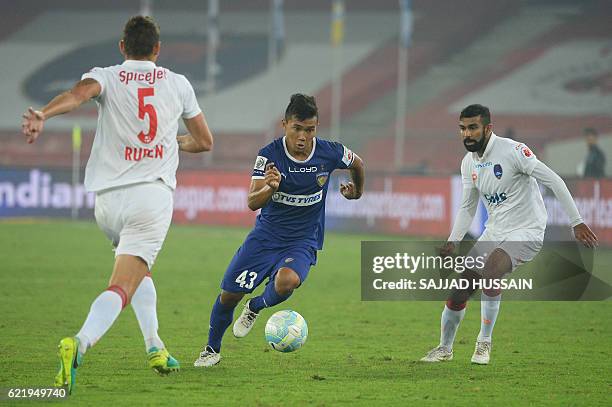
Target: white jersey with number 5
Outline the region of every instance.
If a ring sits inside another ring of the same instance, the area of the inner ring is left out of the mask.
[[[85,175],[85,186],[90,191],[98,191],[120,186],[160,180],[172,189],[176,188],[176,170],[178,166],[178,145],[176,140],[179,119],[193,118],[201,112],[192,87],[186,78],[167,69],[157,66],[151,61],[126,60],[123,64],[104,68],[95,68],[83,75],[82,79],[90,78],[96,80],[101,86],[101,93],[95,100],[98,106],[98,119],[96,133]]]
[[[462,161],[461,170],[464,187],[477,189],[488,213],[486,228],[489,234],[499,240],[509,233],[519,229],[532,229],[539,230],[543,235],[547,219],[547,212],[536,180],[531,175],[538,161],[535,155],[526,145],[507,138],[501,138],[492,133],[482,158],[476,153],[467,153]]]

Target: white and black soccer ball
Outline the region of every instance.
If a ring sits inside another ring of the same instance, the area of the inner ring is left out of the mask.
[[[303,346],[306,341],[308,334],[308,327],[304,318],[297,312],[290,310],[284,310],[274,313],[268,320],[265,327],[265,336],[266,340],[273,349],[280,352],[292,352],[297,350]]]

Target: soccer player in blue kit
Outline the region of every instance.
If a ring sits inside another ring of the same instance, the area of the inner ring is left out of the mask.
[[[362,159],[342,144],[316,138],[318,122],[318,111],[314,97],[294,93],[286,110],[282,126],[286,136],[277,139],[260,150],[255,162],[248,198],[248,206],[253,211],[261,209],[254,228],[237,251],[226,270],[221,286],[222,291],[215,301],[211,314],[208,342],[193,365],[210,367],[219,363],[222,338],[233,319],[233,310],[245,295],[252,292],[268,277],[268,282],[262,294],[247,300],[240,316],[233,325],[233,332],[236,337],[244,337],[250,332],[261,310],[282,303],[305,281],[311,266],[316,263],[317,251],[322,249],[324,236],[325,204],[330,174],[336,169],[349,169],[352,181],[341,185],[340,190],[345,199],[359,199],[362,194],[365,174]]]

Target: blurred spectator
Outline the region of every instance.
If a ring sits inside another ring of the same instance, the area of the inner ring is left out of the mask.
[[[588,151],[585,164],[584,175],[585,178],[600,178],[605,177],[605,168],[606,158],[601,148],[597,145],[598,133],[594,128],[585,128],[584,133],[588,147]]]

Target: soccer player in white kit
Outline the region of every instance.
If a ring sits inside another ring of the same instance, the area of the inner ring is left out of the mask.
[[[150,271],[161,248],[171,221],[179,150],[197,153],[212,149],[212,136],[191,85],[185,77],[155,64],[160,51],[159,28],[151,17],[135,16],[126,23],[119,48],[126,60],[122,64],[103,68],[93,68],[70,90],[57,96],[38,112],[30,107],[23,117],[22,130],[29,144],[34,142],[42,132],[45,120],[73,110],[91,99],[96,101],[98,108],[98,120],[96,133],[85,175],[85,187],[96,193],[95,214],[98,225],[115,245],[115,264],[108,288],[94,300],[83,326],[75,336],[62,339],[59,345],[60,370],[55,381],[55,386],[67,386],[70,394],[74,386],[76,369],[86,351],[96,343],[112,325],[124,307],[131,302],[144,337],[150,367],[160,374],[166,374],[178,370],[179,364],[167,351],[157,332],[156,293]],[[177,136],[178,122],[182,117],[189,134]]]
[[[519,265],[532,260],[542,248],[547,218],[546,210],[536,180],[552,190],[567,214],[576,239],[588,247],[596,247],[597,237],[583,221],[565,184],[559,176],[538,159],[527,146],[508,138],[497,137],[493,132],[490,114],[488,107],[476,104],[468,106],[461,112],[459,126],[464,145],[468,152],[462,160],[461,169],[463,188],[462,201],[447,243],[441,250],[441,255],[449,256],[468,231],[476,211],[479,197],[485,205],[489,216],[485,230],[468,256],[486,255],[484,269],[467,271],[463,277],[473,278],[498,279],[511,272]],[[466,303],[474,289],[453,291],[448,300],[441,317],[441,333],[440,344],[420,360],[427,362],[436,362],[453,360],[453,344],[458,327],[465,314]],[[490,359],[492,332],[500,306],[501,289],[484,290],[481,296],[481,328],[471,362],[477,364],[488,364]]]

